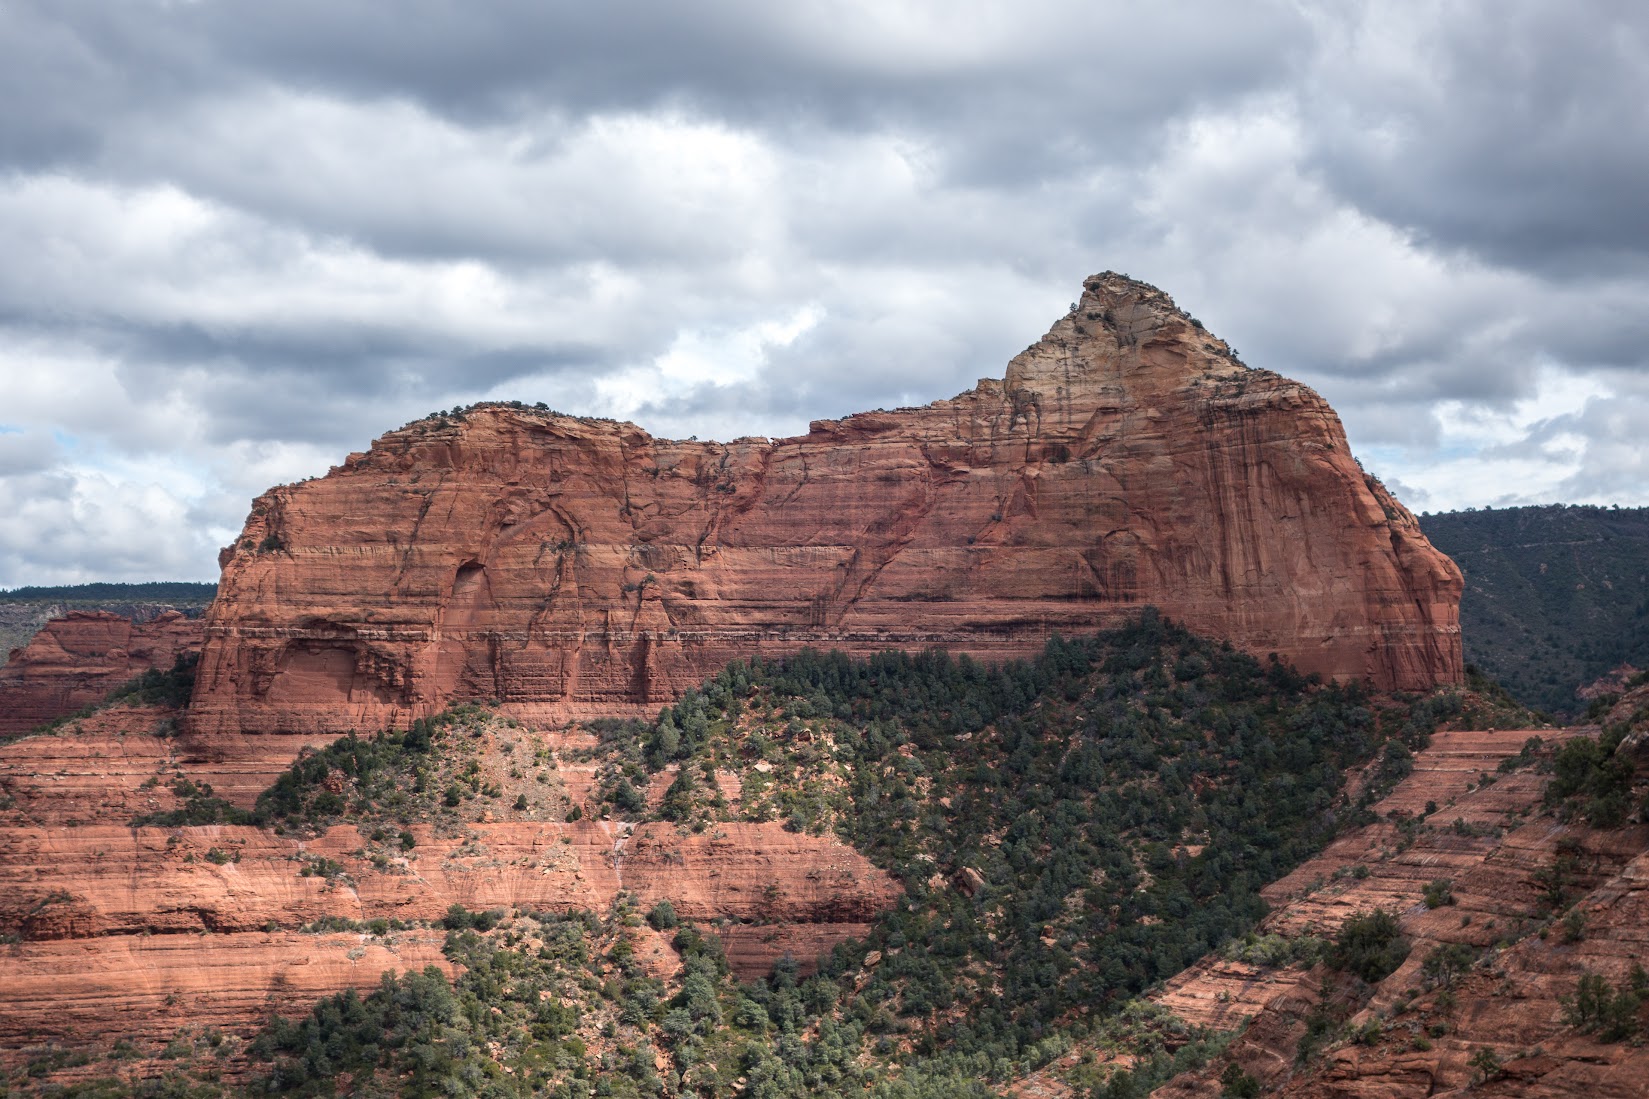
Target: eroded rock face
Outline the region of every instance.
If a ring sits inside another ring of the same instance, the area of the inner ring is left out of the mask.
[[[115,706],[55,735],[30,736],[0,745],[0,928],[7,978],[0,981],[0,1066],[25,1046],[51,1040],[84,1046],[120,1039],[165,1040],[186,1018],[241,1032],[255,1029],[271,1011],[303,1012],[319,995],[376,985],[384,969],[447,968],[438,920],[454,902],[473,909],[609,911],[622,890],[644,910],[667,899],[682,917],[718,929],[736,972],[755,978],[788,952],[806,972],[837,943],[866,934],[873,920],[903,894],[895,880],[834,837],[791,833],[779,822],[722,822],[696,833],[667,823],[597,820],[599,807],[587,799],[598,763],[568,763],[557,774],[581,805],[583,819],[489,819],[445,831],[413,823],[414,846],[372,840],[372,827],[337,826],[310,838],[247,826],[133,827],[134,818],[181,805],[172,783],[185,778],[245,807],[279,775],[301,745],[295,737],[250,737],[219,759],[196,756],[185,738],[154,735],[176,713],[154,707]],[[419,926],[385,935],[301,932],[325,917],[398,920]],[[681,962],[667,940],[651,936],[644,961],[661,976],[675,975]],[[740,786],[724,784],[734,812],[741,808]],[[651,795],[660,799],[667,781],[654,781]]]
[[[145,671],[170,668],[180,654],[200,651],[203,622],[169,610],[145,623],[104,611],[70,611],[66,616],[48,621],[25,647],[14,650],[0,673],[0,737],[25,733],[41,724],[101,701],[110,691]]]
[[[1596,730],[1446,731],[1415,757],[1415,772],[1374,808],[1379,822],[1349,832],[1263,892],[1274,908],[1261,929],[1291,938],[1305,933],[1331,937],[1352,914],[1381,907],[1395,915],[1413,946],[1404,964],[1374,988],[1346,1024],[1350,1032],[1376,1023],[1367,1042],[1331,1041],[1321,1058],[1303,1064],[1296,1056],[1309,1016],[1337,983],[1341,1000],[1360,987],[1319,967],[1310,970],[1249,965],[1211,955],[1167,982],[1153,998],[1190,1022],[1227,1029],[1252,1020],[1227,1053],[1271,1095],[1323,1097],[1400,1097],[1474,1093],[1483,1081],[1471,1058],[1487,1048],[1504,1068],[1485,1093],[1530,1096],[1641,1096],[1649,1076],[1649,1050],[1634,1042],[1605,1043],[1567,1023],[1564,1007],[1584,974],[1599,974],[1622,988],[1649,947],[1649,825],[1602,831],[1536,814],[1548,777],[1533,766],[1502,773],[1497,766],[1533,734],[1558,743]],[[1174,1099],[1219,1096],[1222,1062],[1177,1078],[1153,1094]],[[1426,960],[1443,948],[1465,948],[1471,961],[1446,990],[1425,975]],[[1567,933],[1551,901],[1554,888],[1579,916],[1583,931]],[[1423,901],[1429,882],[1449,882],[1449,902],[1433,909]],[[1407,833],[1398,822],[1426,820]]]
[[[1423,688],[1460,679],[1459,570],[1424,539],[1413,516],[1356,466],[1335,413],[1308,387],[1242,364],[1159,291],[1113,274],[1088,279],[1078,308],[1009,364],[1005,378],[924,407],[816,422],[805,437],[713,443],[656,439],[634,425],[498,407],[419,422],[389,434],[320,480],[277,488],[257,499],[242,537],[226,551],[192,712],[195,731],[325,733],[404,722],[462,698],[499,699],[534,717],[613,712],[666,702],[733,659],[817,646],[857,653],[938,645],[992,659],[1031,654],[1055,631],[1089,631],[1155,604],[1194,629],[1334,678],[1367,678],[1381,688]]]

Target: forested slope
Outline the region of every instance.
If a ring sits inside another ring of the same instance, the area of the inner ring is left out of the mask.
[[[1524,704],[1561,716],[1573,716],[1586,707],[1574,691],[1624,663],[1649,668],[1649,508],[1631,509],[1553,505],[1537,507],[1474,510],[1420,516],[1423,530],[1432,543],[1455,560],[1466,576],[1460,616],[1466,659],[1503,684]]]
[[[1220,1043],[1137,997],[1263,916],[1260,888],[1320,849],[1406,772],[1437,717],[1459,706],[1453,695],[1383,708],[1356,686],[1329,686],[1192,635],[1149,612],[1135,625],[1089,640],[1053,641],[1038,661],[994,667],[932,653],[859,660],[808,652],[779,663],[735,664],[651,722],[599,724],[599,778],[568,813],[664,823],[708,837],[740,820],[784,820],[795,833],[836,832],[899,880],[906,896],[859,941],[838,946],[813,975],[783,963],[767,980],[739,983],[719,957],[717,925],[686,926],[667,899],[644,911],[622,895],[610,911],[451,912],[447,955],[460,968],[455,983],[436,971],[390,979],[364,999],[351,992],[321,1004],[308,1022],[274,1024],[248,1046],[185,1029],[171,1064],[203,1095],[230,1081],[261,1094],[566,1095],[985,1095],[1096,1035],[1130,1044],[1142,1083],[1197,1061]],[[257,804],[257,823],[300,835],[345,824],[393,838],[396,815],[503,813],[507,798],[445,765],[469,735],[437,721],[406,734],[342,741],[302,761]],[[1343,792],[1346,770],[1373,763],[1353,799]],[[649,961],[660,942],[671,943],[670,962]],[[221,806],[201,803],[202,822],[220,819]],[[166,825],[190,828],[192,807]]]

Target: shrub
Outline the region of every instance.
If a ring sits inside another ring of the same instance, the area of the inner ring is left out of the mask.
[[[1447,944],[1436,947],[1421,965],[1421,978],[1428,987],[1450,988],[1458,977],[1470,969],[1475,963],[1475,952],[1467,944]]]
[[[676,912],[670,902],[666,899],[661,899],[650,911],[647,918],[650,926],[660,931],[677,927],[679,922]]]
[[[1640,965],[1636,965],[1624,986],[1616,989],[1601,975],[1588,973],[1580,977],[1575,995],[1563,1001],[1564,1021],[1582,1031],[1593,1034],[1602,1042],[1617,1042],[1631,1037],[1639,1031],[1637,1012],[1644,999],[1649,996],[1649,979]]]
[[[1429,910],[1448,905],[1454,905],[1456,901],[1452,893],[1452,882],[1448,879],[1434,879],[1424,887],[1423,901]]]
[[[1385,909],[1356,913],[1343,924],[1326,961],[1334,969],[1350,973],[1371,984],[1377,983],[1396,970],[1408,956],[1410,944],[1402,934],[1396,917]]]
[[[1222,1087],[1221,1096],[1233,1099],[1257,1099],[1261,1092],[1259,1082],[1236,1063],[1227,1064],[1220,1078]]]

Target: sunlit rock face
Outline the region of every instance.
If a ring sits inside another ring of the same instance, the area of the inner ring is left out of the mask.
[[[169,670],[180,655],[200,651],[203,621],[169,610],[144,623],[104,611],[70,611],[66,616],[48,621],[25,646],[13,651],[0,673],[0,736],[24,734],[44,723],[102,701],[109,692],[148,670]]]
[[[1335,679],[1366,679],[1381,688],[1420,689],[1461,680],[1457,568],[1425,540],[1413,516],[1357,466],[1335,413],[1309,387],[1245,365],[1159,290],[1111,273],[1088,279],[1075,309],[1008,365],[1004,376],[928,406],[815,422],[806,436],[721,443],[656,439],[635,425],[501,406],[427,419],[390,433],[319,480],[276,488],[256,500],[242,537],[224,552],[191,718],[193,733],[332,733],[400,724],[461,699],[493,699],[539,719],[626,711],[665,703],[731,660],[813,646],[858,654],[938,645],[991,660],[1032,654],[1051,634],[1090,631],[1154,605],[1195,630]]]

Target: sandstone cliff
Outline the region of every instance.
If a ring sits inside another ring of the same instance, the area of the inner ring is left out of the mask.
[[[454,902],[475,909],[608,911],[623,891],[645,908],[667,898],[682,917],[718,929],[735,971],[754,978],[791,953],[810,971],[815,958],[846,938],[863,936],[872,921],[902,894],[895,880],[835,837],[796,834],[779,822],[729,821],[695,834],[665,823],[596,819],[601,808],[587,799],[599,761],[549,763],[554,789],[567,789],[583,807],[583,820],[499,809],[457,829],[411,824],[412,847],[375,841],[370,827],[334,826],[311,838],[248,826],[132,827],[136,815],[178,807],[177,782],[208,783],[217,794],[247,805],[282,772],[299,746],[288,737],[252,738],[273,750],[260,759],[239,751],[230,761],[195,759],[181,738],[154,735],[176,712],[117,705],[54,735],[36,735],[0,744],[0,932],[6,976],[0,983],[0,1068],[29,1046],[52,1040],[85,1047],[122,1038],[156,1043],[192,1021],[247,1032],[275,1011],[302,1012],[321,994],[375,985],[384,969],[446,968],[439,919]],[[390,920],[412,928],[385,932],[316,932],[328,920]],[[587,748],[594,738],[511,731],[521,742]],[[648,963],[667,975],[680,967],[674,950],[660,938]],[[489,746],[488,775],[512,757]],[[738,784],[728,782],[731,809],[741,809]]]
[[[0,737],[18,734],[102,700],[112,690],[145,671],[170,669],[178,656],[200,651],[203,622],[172,609],[144,622],[104,611],[73,611],[47,622],[24,647],[14,650],[0,673]]]
[[[1413,516],[1357,467],[1335,414],[1310,388],[1244,365],[1158,290],[1109,273],[1087,280],[1078,307],[1008,365],[1005,378],[924,407],[816,422],[805,437],[713,443],[656,439],[634,425],[494,405],[392,431],[320,480],[277,488],[257,499],[242,537],[224,552],[191,718],[196,733],[281,732],[315,735],[403,722],[463,698],[500,699],[527,717],[591,714],[664,703],[732,659],[816,645],[855,653],[939,645],[993,659],[1035,652],[1052,631],[1090,631],[1154,604],[1192,628],[1331,677],[1368,679],[1381,688],[1423,688],[1460,679],[1459,570],[1424,539]]]

